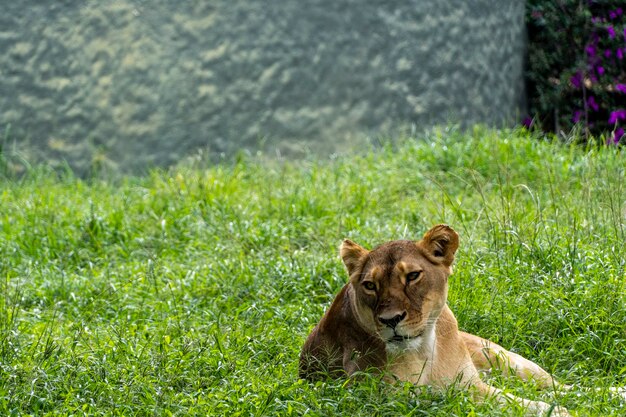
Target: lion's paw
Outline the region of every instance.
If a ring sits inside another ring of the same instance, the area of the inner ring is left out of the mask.
[[[544,417],[572,417],[568,410],[566,408],[558,406],[553,406],[549,404],[543,402],[537,401],[534,407],[530,407],[529,411],[532,411],[532,415]]]
[[[622,401],[626,401],[626,387],[610,387],[609,390],[611,393],[619,397]]]
[[[553,408],[551,413],[545,415],[547,416],[554,417],[572,417],[568,410],[566,408],[557,406]]]

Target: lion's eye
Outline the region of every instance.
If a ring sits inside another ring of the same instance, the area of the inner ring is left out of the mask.
[[[370,281],[365,281],[364,283],[363,281],[363,285],[367,290],[374,291],[376,288],[376,286],[374,282]]]
[[[417,280],[420,276],[421,275],[421,271],[414,271],[416,272],[411,272],[406,275],[406,281],[409,282]]]

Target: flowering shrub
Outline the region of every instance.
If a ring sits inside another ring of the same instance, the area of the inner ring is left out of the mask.
[[[568,131],[578,123],[584,130],[584,137],[605,135],[609,144],[626,143],[626,4],[624,0],[612,1],[552,0],[528,0],[526,18],[529,42],[527,70],[526,74],[530,112],[533,116],[532,122],[544,129],[557,132]],[[524,122],[530,124],[531,118]]]

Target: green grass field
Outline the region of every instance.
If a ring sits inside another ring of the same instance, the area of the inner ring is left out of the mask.
[[[0,180],[0,415],[254,416],[474,416],[523,415],[522,409],[499,409],[494,402],[476,403],[465,392],[453,389],[443,392],[401,384],[391,386],[372,378],[353,385],[331,380],[312,384],[297,379],[299,347],[347,279],[336,249],[346,236],[368,247],[397,238],[419,239],[430,226],[445,221],[462,236],[448,301],[462,329],[490,339],[535,361],[577,390],[561,396],[538,392],[533,386],[494,375],[492,383],[524,397],[562,404],[580,416],[620,416],[626,413],[624,403],[606,393],[607,386],[626,386],[625,220],[626,212],[625,155],[618,149],[580,147],[547,142],[524,133],[477,128],[465,134],[451,128],[432,131],[420,139],[404,140],[354,156],[287,162],[257,157],[218,166],[200,162],[139,178],[84,181],[35,167],[24,179]]]

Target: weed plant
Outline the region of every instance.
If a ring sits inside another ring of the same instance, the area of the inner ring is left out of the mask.
[[[623,145],[626,138],[626,13],[623,0],[558,0],[528,0],[526,10],[528,41],[526,78],[529,95],[529,110],[534,119],[526,118],[524,122],[562,135],[576,126],[583,131],[575,139],[588,141],[592,134],[596,138],[602,135],[607,145]]]
[[[562,404],[581,416],[622,416],[625,404],[607,393],[607,387],[626,385],[625,222],[626,208],[625,157],[619,149],[568,146],[539,139],[524,131],[496,131],[479,128],[467,133],[443,127],[419,139],[408,139],[358,155],[290,162],[246,156],[236,163],[211,166],[198,162],[139,178],[86,181],[34,167],[24,178],[0,181],[0,415],[251,416],[516,416],[524,413],[513,406],[503,409],[491,401],[476,403],[459,388],[442,392],[403,384],[390,385],[371,377],[353,385],[337,379],[311,384],[297,379],[298,352],[305,338],[347,279],[336,250],[344,236],[370,247],[390,239],[418,239],[431,225],[445,221],[459,232],[462,241],[450,285],[449,303],[463,329],[490,339],[542,365],[561,380],[578,388],[561,396],[539,392],[533,385],[493,375],[492,383],[524,397]]]

